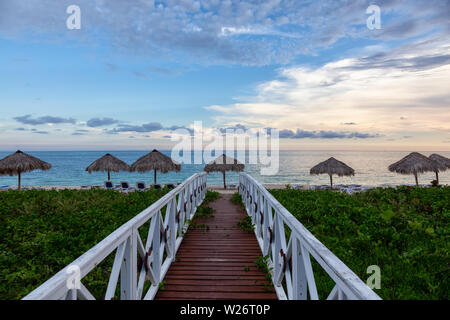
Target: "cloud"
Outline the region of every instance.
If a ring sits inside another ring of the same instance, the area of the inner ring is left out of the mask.
[[[297,128],[296,132],[288,129],[284,129],[279,131],[279,138],[300,139],[304,139],[308,138],[313,139],[351,139],[356,138],[360,139],[375,138],[380,137],[380,134],[374,134],[355,132],[347,132],[327,131],[323,130],[317,131],[310,131],[298,129]]]
[[[107,130],[107,133],[113,133],[111,134],[122,132],[128,132],[145,133],[162,130],[164,128],[163,127],[160,123],[156,122],[150,122],[152,123],[148,123],[141,125],[122,125],[118,127],[111,130]]]
[[[33,133],[40,134],[49,134],[49,132],[47,131],[33,131]]]
[[[37,118],[31,118],[31,115],[26,115],[24,116],[14,117],[13,119],[23,124],[33,125],[52,124],[61,124],[66,123],[75,124],[76,120],[72,118],[65,118],[49,116],[45,116]]]
[[[144,73],[136,71],[132,71],[133,75],[135,75],[137,77],[141,78],[145,78],[148,76]]]
[[[357,39],[403,39],[426,34],[432,31],[445,35],[449,28],[448,12],[449,2],[440,0],[420,1],[389,0],[380,2],[382,13],[382,30],[374,32],[367,29],[365,11],[370,3],[366,0],[305,1],[291,0],[268,0],[264,1],[242,0],[219,1],[215,0],[151,1],[103,1],[77,0],[82,12],[82,29],[77,31],[77,39],[88,43],[100,40],[118,49],[151,57],[172,57],[188,64],[193,61],[204,64],[217,63],[236,63],[248,65],[261,65],[290,62],[299,54],[315,53],[318,49],[329,46],[346,37]],[[70,0],[55,1],[51,0],[30,1],[2,0],[0,6],[0,35],[6,38],[41,35],[48,39],[63,37],[71,40],[73,32],[65,29],[66,7],[74,2]],[[110,63],[109,71],[116,71],[115,67]]]
[[[149,72],[152,73],[160,74],[165,75],[177,75],[181,73],[178,71],[172,70],[162,67],[155,66],[151,66],[150,68],[149,66]]]
[[[421,58],[444,57],[450,55],[450,44],[444,39],[431,38],[426,40],[421,39],[393,49],[387,49],[375,56],[373,66],[367,55],[363,54],[359,56],[333,61],[317,67],[294,66],[280,69],[278,77],[270,81],[262,82],[256,86],[254,95],[235,99],[236,103],[228,105],[217,105],[207,106],[217,124],[240,123],[246,126],[285,128],[302,128],[301,132],[283,131],[281,133],[288,137],[296,136],[300,138],[372,138],[377,132],[382,133],[408,131],[417,138],[426,131],[431,142],[438,143],[440,131],[436,128],[448,128],[450,117],[448,110],[450,74],[450,62],[445,58],[434,59],[432,63],[420,63]],[[351,125],[358,124],[358,132],[341,132],[342,124]]]
[[[191,136],[194,135],[194,130],[185,126],[179,126],[175,125],[170,127],[165,128],[165,130],[172,131],[183,130],[188,132]]]
[[[109,125],[118,123],[120,121],[110,118],[93,118],[89,120],[88,120],[86,124],[89,127],[97,127]]]
[[[233,131],[240,130],[246,131],[248,128],[245,126],[240,124],[236,124],[236,125],[224,128],[219,128],[219,131],[222,133],[226,133],[228,129],[229,130]]]
[[[343,125],[352,126],[352,125],[356,125],[356,123],[354,122],[345,122],[347,123],[343,123]]]
[[[111,63],[107,63],[106,65],[109,72],[114,72],[120,69],[119,68],[117,65]]]

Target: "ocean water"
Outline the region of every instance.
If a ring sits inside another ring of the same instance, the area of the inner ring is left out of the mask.
[[[389,172],[387,166],[410,153],[402,151],[280,151],[279,157],[279,172],[275,175],[269,176],[261,174],[259,165],[246,165],[245,171],[253,176],[262,183],[269,184],[307,184],[314,185],[329,184],[329,177],[325,175],[317,176],[309,174],[309,169],[318,163],[327,159],[332,156],[344,162],[355,169],[355,177],[333,177],[334,184],[359,184],[368,186],[410,184],[414,184],[414,177]],[[61,186],[102,185],[107,178],[107,173],[100,172],[90,174],[84,169],[98,158],[108,152],[130,164],[147,152],[141,151],[32,151],[28,153],[52,164],[52,168],[47,171],[36,171],[22,174],[22,184],[32,186]],[[157,173],[158,184],[175,183],[181,182],[195,173],[203,171],[204,164],[200,165],[182,164],[182,171],[163,174]],[[138,181],[144,181],[148,184],[153,184],[153,172],[141,173],[120,172],[111,174],[111,179],[117,184],[121,181],[128,181],[132,186]],[[222,175],[218,173],[210,173],[207,179],[209,185],[222,185]],[[0,185],[17,185],[17,176],[0,176]],[[435,174],[430,172],[419,176],[419,183],[428,184],[435,178]],[[445,184],[450,184],[450,170],[440,173],[440,183]],[[238,174],[230,171],[227,175],[227,183],[234,184],[238,183]],[[450,158],[450,152],[435,152],[445,156]],[[1,151],[0,158],[12,153]],[[427,156],[434,152],[421,152]],[[169,156],[171,151],[161,151]]]

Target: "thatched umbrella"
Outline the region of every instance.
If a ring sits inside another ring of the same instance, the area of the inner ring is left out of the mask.
[[[156,178],[156,171],[158,170],[163,173],[166,173],[170,171],[175,171],[177,172],[181,170],[181,165],[173,160],[169,157],[165,155],[155,149],[148,154],[141,157],[136,162],[131,165],[131,171],[146,172],[154,169],[154,183],[156,184],[157,179]]]
[[[23,151],[18,150],[18,151],[0,160],[0,174],[16,175],[18,175],[18,190],[22,189],[21,188],[21,174],[25,172],[29,172],[35,170],[48,170],[52,167],[50,164],[41,160],[37,158],[22,152]]]
[[[438,173],[444,171],[446,171],[449,167],[450,169],[450,159],[445,157],[438,154],[433,154],[429,156],[429,160],[430,159],[436,163],[437,168],[435,171],[437,183],[439,183],[439,178]]]
[[[332,175],[335,174],[339,176],[354,176],[354,169],[348,166],[344,163],[332,157],[327,160],[318,164],[310,169],[310,174],[317,174],[315,175],[324,174],[328,174],[330,177],[330,183],[332,189],[333,183]]]
[[[438,169],[436,163],[431,160],[427,157],[417,152],[413,152],[400,160],[392,164],[388,167],[389,171],[398,173],[403,174],[413,174],[415,178],[416,185],[418,185],[418,174],[426,172],[434,172]]]
[[[243,171],[245,166],[244,165],[233,158],[231,158],[223,154],[205,166],[204,171],[207,172],[222,172],[223,176],[224,189],[225,188],[226,190],[226,177],[225,175],[226,171],[230,171],[239,172]]]
[[[121,160],[115,157],[108,153],[96,160],[85,169],[90,173],[94,171],[99,172],[99,171],[103,171],[103,172],[107,171],[108,175],[108,182],[110,179],[110,172],[129,171],[130,171],[130,167],[128,164]]]

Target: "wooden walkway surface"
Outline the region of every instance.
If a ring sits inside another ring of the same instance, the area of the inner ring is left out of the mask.
[[[177,253],[176,258],[166,274],[164,288],[159,290],[155,298],[156,300],[183,299],[201,300],[206,299],[277,299],[276,294],[265,278],[265,273],[255,265],[255,261],[262,255],[254,234],[247,233],[239,228],[238,223],[246,215],[239,206],[230,202],[231,194],[221,194],[221,198],[209,204],[215,211],[212,217],[205,218],[195,217],[194,224],[208,226],[209,230],[202,228],[194,228],[190,227]]]

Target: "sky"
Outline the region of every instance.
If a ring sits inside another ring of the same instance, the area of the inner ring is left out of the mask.
[[[127,1],[113,0],[0,0],[0,150],[129,150],[170,149],[174,144],[171,138],[175,128],[191,131],[195,121],[202,121],[204,128],[271,128],[280,130],[280,149],[317,150],[373,150],[450,151],[450,0],[323,1],[275,0],[262,1],[248,0],[170,0],[164,1],[142,0]],[[66,24],[72,13],[66,11],[71,4],[80,7],[80,29],[69,29]],[[365,11],[372,4],[380,8],[380,29],[369,28],[366,21],[373,15]]]

